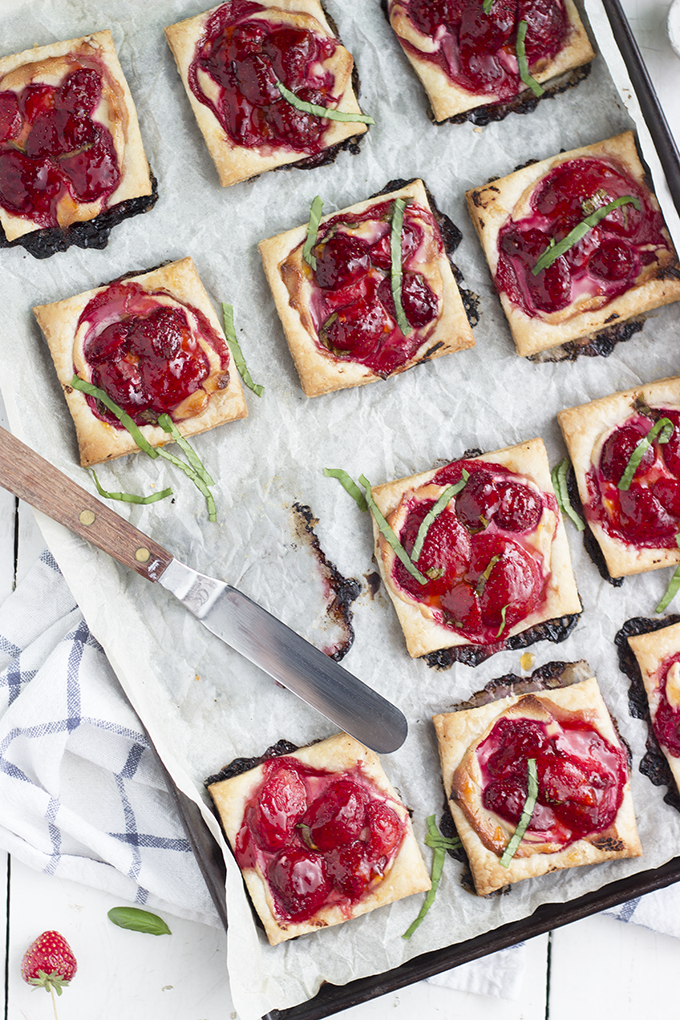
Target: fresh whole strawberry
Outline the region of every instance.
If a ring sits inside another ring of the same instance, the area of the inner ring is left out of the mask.
[[[67,986],[76,974],[77,962],[69,944],[61,934],[55,931],[45,931],[30,946],[21,961],[21,977],[29,984],[44,988],[51,993],[54,1005],[54,992],[61,996],[63,987]]]

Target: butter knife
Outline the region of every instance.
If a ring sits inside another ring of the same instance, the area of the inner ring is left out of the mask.
[[[204,575],[175,559],[172,554],[133,526],[4,429],[0,428],[0,485],[152,582],[157,582],[178,598],[210,631],[348,733],[378,753],[389,753],[401,747],[409,729],[404,714],[392,704],[242,593],[221,580]]]

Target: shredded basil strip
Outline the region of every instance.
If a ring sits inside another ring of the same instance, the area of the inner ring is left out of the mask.
[[[494,0],[483,0],[483,11],[487,16],[490,12],[494,2]]]
[[[118,419],[131,436],[139,448],[149,456],[156,459],[160,453],[150,445],[130,416],[119,407],[108,395],[105,391],[85,381],[74,375],[70,384],[74,388],[94,397],[106,406]]]
[[[569,466],[569,460],[566,456],[551,472],[551,479],[554,491],[560,508],[563,514],[567,516],[572,522],[579,532],[585,530],[585,524],[573,507],[571,503],[568,490],[567,477]]]
[[[431,876],[431,887],[427,894],[420,911],[417,917],[401,937],[408,940],[420,925],[428,912],[434,901],[441,877],[446,856],[446,849],[440,846],[434,846]],[[430,838],[434,841],[442,838],[439,833],[435,821],[435,815],[430,815],[427,820],[428,832],[425,842],[427,843]]]
[[[331,109],[304,101],[292,92],[279,80],[275,83],[283,98],[298,110],[321,118],[344,122],[358,122],[370,125],[376,124],[374,119],[367,115]]]
[[[617,487],[621,490],[628,490],[635,474],[643,458],[646,451],[657,437],[660,444],[664,444],[668,442],[675,426],[667,417],[661,417],[654,425],[647,434],[639,440],[631,455]]]
[[[323,208],[323,202],[318,194],[311,203],[306,237],[302,252],[303,259],[310,265],[313,270],[316,270],[317,264],[316,257],[312,254],[312,250],[316,243],[318,234],[318,230]]]
[[[678,564],[669,583],[668,587],[664,596],[656,608],[655,612],[660,613],[664,611],[673,599],[680,588],[680,564]],[[680,535],[676,535],[676,544],[680,552]]]
[[[493,569],[502,556],[499,554],[495,554],[489,562],[483,573],[479,579],[475,590],[477,595],[481,596],[493,570]]]
[[[158,418],[158,424],[165,432],[169,434],[180,447],[185,454],[189,463],[206,485],[211,486],[215,484],[214,480],[207,471],[200,459],[185,437],[181,433],[168,414],[161,414]]]
[[[532,91],[536,97],[540,98],[545,91],[542,87],[530,73],[526,51],[525,41],[528,28],[527,20],[523,20],[518,23],[516,42],[516,51],[519,73],[522,80]]]
[[[238,371],[246,386],[250,389],[259,397],[264,393],[264,386],[254,383],[247,367],[246,362],[237,339],[235,330],[233,309],[232,305],[223,302],[222,306],[224,329],[227,342]]]
[[[171,931],[165,921],[155,914],[133,907],[115,907],[108,911],[107,915],[113,924],[125,929],[156,935],[171,934]]]
[[[402,239],[404,212],[406,205],[406,200],[399,198],[394,201],[391,223],[390,251],[391,257],[391,288],[395,309],[397,324],[403,335],[408,337],[412,330],[406,318],[402,302],[402,283],[403,279],[402,266]]]
[[[428,583],[428,578],[423,575],[414,564],[375,502],[371,493],[371,486],[365,476],[361,474],[359,481],[366,491],[366,501],[371,512],[381,533],[409,573],[423,585]]]
[[[528,791],[520,819],[515,832],[508,843],[500,859],[501,866],[508,868],[512,859],[520,844],[532,817],[538,795],[538,781],[536,759],[531,758],[527,760],[528,772]]]
[[[352,498],[353,498],[362,512],[368,511],[368,505],[364,496],[360,489],[347,472],[342,469],[334,469],[324,468],[324,475],[328,477],[333,477],[339,480],[341,484]]]
[[[555,260],[562,255],[579,241],[593,228],[613,210],[627,204],[633,204],[638,211],[640,207],[640,201],[635,196],[623,196],[597,209],[590,215],[585,218],[570,231],[563,239],[556,243],[551,238],[551,244],[541,255],[532,270],[532,274],[535,276],[544,269],[550,267]]]
[[[99,481],[94,469],[90,469],[98,492],[103,498],[121,501],[133,504],[147,505],[156,502],[173,494],[172,488],[167,488],[147,496],[141,496],[134,494],[119,492],[111,492],[104,490]]]
[[[438,833],[434,834],[429,832],[425,839],[425,844],[430,847],[447,851],[456,849],[462,846],[462,842],[458,837],[454,838],[446,837]]]
[[[214,483],[193,450],[191,451],[200,467],[199,469],[185,463],[162,448],[156,449],[151,446],[129,415],[125,412],[102,390],[76,376],[71,381],[72,387],[94,397],[105,405],[115,415],[130,434],[137,445],[143,452],[154,459],[160,456],[182,470],[193,482],[206,499],[210,522],[217,521],[214,499],[208,488],[208,484],[204,479],[210,479],[209,485]],[[161,415],[159,419],[159,426],[171,435],[175,427],[168,416]],[[172,428],[167,428],[161,423],[160,418],[169,418]]]
[[[422,551],[425,539],[430,528],[436,519],[444,510],[452,498],[463,489],[469,477],[469,473],[463,468],[461,480],[454,484],[447,486],[436,502],[421,522],[411,553],[411,558],[413,562],[417,561]]]
[[[506,615],[509,603],[501,607],[501,623],[497,632],[496,637],[499,638],[505,628],[506,622]]]

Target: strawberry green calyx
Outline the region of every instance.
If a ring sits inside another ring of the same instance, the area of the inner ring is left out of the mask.
[[[28,979],[28,983],[34,986],[45,988],[48,992],[55,991],[60,996],[64,987],[66,987],[70,984],[70,980],[65,978],[57,972],[46,973],[39,969],[37,976]]]

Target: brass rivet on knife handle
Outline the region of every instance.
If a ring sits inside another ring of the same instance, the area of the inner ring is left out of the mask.
[[[135,571],[150,580],[156,581],[171,561],[172,555],[117,514],[4,429],[0,428],[0,485]],[[138,556],[144,550],[144,559]]]

